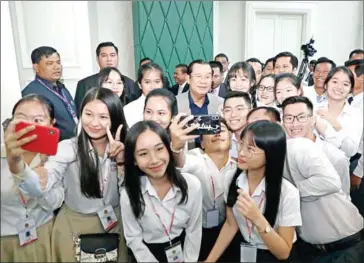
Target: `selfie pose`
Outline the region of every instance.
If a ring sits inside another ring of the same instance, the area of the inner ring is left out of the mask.
[[[202,194],[200,181],[192,175],[187,173],[181,173],[176,169],[170,145],[169,137],[165,129],[153,121],[143,121],[135,124],[128,132],[125,142],[125,188],[122,188],[120,200],[125,238],[128,246],[132,251],[137,262],[196,262],[199,254],[201,240],[202,220]]]
[[[43,163],[48,156],[35,152],[30,152],[22,149],[22,146],[37,140],[36,135],[30,137],[22,138],[23,135],[35,130],[35,125],[42,127],[51,127],[55,124],[53,104],[44,96],[31,94],[24,97],[15,104],[12,114],[12,119],[8,127],[4,127],[5,149],[2,149],[1,166],[1,262],[51,262],[51,236],[53,225],[53,210],[61,206],[64,198],[64,191],[60,184],[55,184],[49,189],[48,193],[40,197],[31,197],[19,188],[19,184],[24,180],[24,176],[16,168],[18,164],[22,165],[24,169],[37,171],[43,184],[44,177],[44,172]],[[21,122],[26,123],[28,126],[16,132],[16,128]],[[59,143],[57,139],[54,143]]]
[[[258,121],[248,125],[242,132],[238,160],[238,170],[234,173],[230,173],[226,178],[224,191],[227,203],[226,212],[226,219],[215,245],[205,262],[216,262],[229,244],[239,229],[244,239],[240,246],[240,262],[275,262],[281,260],[286,260],[290,258],[293,244],[296,240],[295,226],[301,226],[300,202],[298,190],[289,182],[283,178],[284,163],[286,155],[286,136],[280,125],[266,121]]]
[[[51,157],[44,165],[48,179],[45,190],[40,189],[36,173],[20,167],[18,172],[23,171],[26,182],[19,187],[38,196],[49,195],[49,188],[55,184],[62,183],[64,188],[64,203],[55,221],[52,234],[52,261],[61,262],[75,262],[78,252],[76,248],[81,234],[102,233],[120,233],[119,260],[126,261],[127,255],[120,221],[119,188],[123,180],[118,170],[118,166],[123,166],[123,142],[125,134],[122,107],[119,97],[110,90],[103,88],[93,88],[87,92],[81,106],[81,116],[78,128],[78,137],[60,142],[56,156]],[[107,220],[109,216],[113,220]],[[107,215],[103,214],[106,209]]]

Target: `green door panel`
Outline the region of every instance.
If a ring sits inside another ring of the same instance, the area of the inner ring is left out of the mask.
[[[170,83],[174,83],[173,74],[175,66],[180,63],[189,64],[192,60],[199,59],[209,60],[213,59],[213,1],[133,1],[133,18],[134,40],[134,53],[137,71],[139,67],[139,62],[141,58],[150,57],[164,69],[166,75],[169,79]]]

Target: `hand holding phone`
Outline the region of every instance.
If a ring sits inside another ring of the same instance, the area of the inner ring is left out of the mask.
[[[194,115],[192,120],[188,121],[185,127],[185,128],[190,127],[192,126],[190,125],[196,124],[197,126],[198,127],[187,134],[192,135],[212,135],[220,133],[221,129],[221,125],[220,116],[217,114],[210,114],[208,115]],[[181,119],[182,120],[186,118],[186,116],[182,116]]]

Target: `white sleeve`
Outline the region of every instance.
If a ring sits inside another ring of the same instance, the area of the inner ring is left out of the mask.
[[[284,182],[285,183],[290,185],[289,186],[284,193],[283,192],[281,197],[282,199],[281,203],[282,207],[281,206],[280,212],[278,216],[278,226],[287,227],[296,226],[300,226],[302,225],[302,221],[300,207],[300,198],[298,189],[293,186],[292,184],[287,181],[283,182],[282,180],[282,186]]]

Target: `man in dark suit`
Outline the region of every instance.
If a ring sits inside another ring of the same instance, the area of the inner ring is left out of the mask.
[[[51,47],[43,46],[32,51],[31,58],[34,70],[36,74],[35,79],[26,86],[22,91],[22,96],[25,96],[29,94],[40,94],[44,96],[52,102],[54,106],[56,123],[54,124],[60,131],[60,140],[72,138],[75,134],[75,127],[78,121],[77,117],[75,104],[70,93],[64,85],[60,81],[62,74],[62,66],[59,54],[58,54],[57,50]]]
[[[228,77],[229,65],[230,64],[229,59],[226,54],[222,53],[220,53],[215,56],[214,61],[217,61],[221,63],[223,68],[222,73],[223,79],[223,83],[228,86],[227,79],[228,81]]]
[[[118,53],[118,48],[111,42],[104,42],[99,44],[96,50],[97,61],[100,68],[100,70],[106,67],[118,67],[119,60]],[[76,90],[75,99],[75,103],[77,108],[77,112],[79,115],[79,111],[81,104],[82,100],[88,90],[95,86],[99,86],[99,73],[92,75],[83,79],[78,82]],[[136,86],[135,82],[127,76],[123,75],[125,79],[124,88],[126,97],[128,101],[132,101],[137,99],[140,95],[138,86]]]
[[[176,84],[171,87],[171,90],[176,96],[189,90],[189,85],[187,82],[188,78],[187,71],[187,65],[183,64],[179,64],[175,67],[174,76],[174,77]]]
[[[213,71],[212,82],[212,86],[211,93],[222,98],[225,98],[227,93],[228,92],[227,87],[223,82],[223,76],[222,71],[223,67],[221,63],[217,61],[210,61],[209,63]]]
[[[154,62],[151,58],[148,57],[144,57],[146,58],[141,59],[139,63],[140,67],[145,64],[149,63]],[[164,79],[163,83],[164,82],[163,88],[170,89],[171,87],[170,88],[170,83],[167,76],[165,74]],[[140,90],[140,94],[142,93],[140,89],[138,90]],[[136,82],[137,84],[137,81]]]

